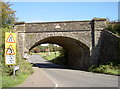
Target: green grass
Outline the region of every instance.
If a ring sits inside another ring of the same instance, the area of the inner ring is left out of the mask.
[[[2,76],[0,74],[0,89],[2,88]]]
[[[112,74],[120,75],[120,71],[119,73],[120,69],[109,69],[105,71],[105,73]]]
[[[113,65],[113,63],[108,63],[110,64],[102,65],[94,65],[89,68],[88,71],[93,72],[100,73],[109,74],[120,75],[120,70],[119,65],[115,65],[117,66]]]
[[[50,52],[50,56],[48,52],[46,56],[43,57],[48,60],[52,60],[61,55],[60,54],[59,52],[56,52],[56,55],[55,52]]]
[[[13,76],[2,76],[2,87],[13,87],[18,85],[24,82],[25,80],[29,75],[30,74],[25,75],[21,73],[20,75],[15,77],[14,79]]]
[[[34,54],[41,55],[44,59],[51,60],[55,59],[55,58],[60,56],[60,52],[58,51],[54,52],[50,52],[50,54],[49,56],[49,52],[45,52],[37,53],[30,53],[34,55],[36,55]],[[56,53],[56,54],[55,55],[55,53]]]
[[[21,59],[19,63],[18,61],[18,66],[19,64],[20,68],[17,72],[16,70],[16,76],[14,79],[12,74],[14,73],[9,74],[5,72],[7,71],[5,71],[3,72],[2,76],[0,76],[1,79],[2,77],[2,87],[13,87],[18,85],[22,83],[26,80],[29,75],[33,73],[32,66],[32,65],[23,59]]]

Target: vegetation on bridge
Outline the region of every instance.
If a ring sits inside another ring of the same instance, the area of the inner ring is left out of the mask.
[[[115,34],[119,35],[120,37],[120,22],[108,22],[107,25],[106,29],[114,33]]]

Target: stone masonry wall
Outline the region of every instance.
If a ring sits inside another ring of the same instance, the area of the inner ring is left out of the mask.
[[[85,30],[83,31],[87,30],[91,30],[91,21],[69,21],[65,22],[52,22],[38,23],[27,23],[26,26],[26,32],[30,32],[28,31],[33,32],[38,31],[36,32],[42,31],[46,31],[44,32],[51,31],[64,31],[62,32],[67,31],[76,31]]]
[[[103,63],[101,64],[112,61],[117,62],[119,62],[120,64],[120,37],[115,35],[115,34],[112,33],[106,30],[104,30],[101,35],[102,43],[100,49],[100,56],[99,63]]]

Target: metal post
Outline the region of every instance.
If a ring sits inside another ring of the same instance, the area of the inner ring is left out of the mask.
[[[15,66],[13,66],[13,76],[15,79]]]

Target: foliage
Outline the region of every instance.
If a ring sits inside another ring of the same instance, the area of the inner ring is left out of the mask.
[[[120,36],[120,23],[109,23],[106,28],[108,30]]]
[[[114,63],[110,62],[110,63],[103,65],[93,65],[87,70],[91,72],[104,73],[111,74],[120,75],[120,73],[117,71],[120,71],[119,67],[120,65],[118,64],[119,65],[114,65]]]
[[[50,56],[48,52],[43,53],[43,52],[39,54],[45,59],[50,60],[56,59],[55,58],[60,56],[60,55],[59,51],[55,51],[57,52],[50,52]]]
[[[49,44],[48,46],[50,50],[50,52],[60,51],[62,48],[61,46],[56,46],[53,44]]]
[[[3,52],[0,53],[2,56],[1,60],[2,68],[2,77],[3,75],[2,80],[3,82],[2,87],[14,86],[15,85],[20,83],[24,81],[25,78],[28,78],[26,77],[25,76],[27,76],[33,72],[32,67],[32,65],[20,57],[21,56],[17,53],[16,57],[17,63],[18,64],[15,64],[20,66],[20,70],[18,71],[16,71],[16,79],[13,79],[12,77],[13,71],[13,67],[11,66],[5,65],[5,60],[4,53],[5,49],[4,51],[5,45],[5,32],[13,31],[12,30],[7,28],[3,28],[1,29],[0,30],[1,32],[2,30],[2,44],[0,44],[0,46],[3,51]],[[11,81],[13,82],[8,82]],[[22,78],[24,77],[24,79]]]
[[[31,74],[33,73],[32,66],[31,64],[23,59],[21,60],[20,60],[18,64],[20,67],[20,69],[17,73],[18,76],[20,74],[18,73],[23,73],[24,75],[28,74],[26,75]]]
[[[53,52],[61,50],[62,47],[58,46],[56,46],[53,44],[48,44],[48,46],[43,46],[39,45],[32,49],[31,51],[32,53],[45,52],[47,48],[48,49],[49,49],[50,52]]]
[[[7,74],[6,73],[9,75],[11,73],[12,69],[10,66],[5,65],[5,61],[4,58],[5,60],[4,53],[5,43],[4,39],[5,41],[5,32],[10,31],[11,31],[11,29],[3,28],[0,29],[0,30],[2,33],[2,41],[1,48],[3,52],[1,53],[2,57],[1,63],[2,65],[2,70],[3,74]]]
[[[15,11],[10,8],[12,4],[11,4],[8,2],[0,2],[1,5],[2,3],[2,28],[0,28],[0,32],[2,32],[2,36],[0,40],[3,43],[1,44],[0,45],[1,52],[0,53],[1,63],[0,68],[2,73],[2,77],[1,75],[0,78],[2,81],[2,87],[7,87],[14,86],[18,84],[23,82],[27,77],[27,76],[33,72],[32,67],[32,65],[26,61],[22,59],[20,55],[17,53],[16,57],[17,63],[18,64],[15,64],[20,66],[20,68],[17,72],[16,70],[16,77],[17,78],[13,79],[13,76],[11,76],[13,73],[13,67],[11,66],[5,65],[5,58],[4,54],[5,48],[5,32],[11,32],[9,31],[13,32],[12,28],[11,28],[13,24],[13,23],[16,19],[15,15]]]
[[[47,55],[42,58],[44,58],[51,61],[52,62],[56,64],[63,65],[67,65],[67,55],[64,49],[59,50],[61,51],[55,52],[50,52],[50,55]],[[55,53],[56,53],[56,54],[55,55]]]
[[[40,48],[36,47],[32,49],[31,52],[34,53],[39,53],[40,52]]]
[[[1,57],[2,61],[1,59],[2,69],[2,73],[4,74],[8,74],[9,75],[11,73],[12,69],[10,66],[5,65],[5,61],[4,58],[5,60],[4,53],[5,49],[4,51],[5,45],[5,32],[9,31],[13,31],[11,29],[5,28],[1,28],[0,30],[2,33],[2,41],[1,39],[2,43],[1,45],[0,43],[1,50],[2,48],[2,54],[1,52],[2,58]]]
[[[11,27],[13,23],[16,19],[15,15],[15,11],[12,9],[11,8],[12,4],[11,4],[8,2],[1,2],[2,6],[2,26],[3,28],[7,27]]]

